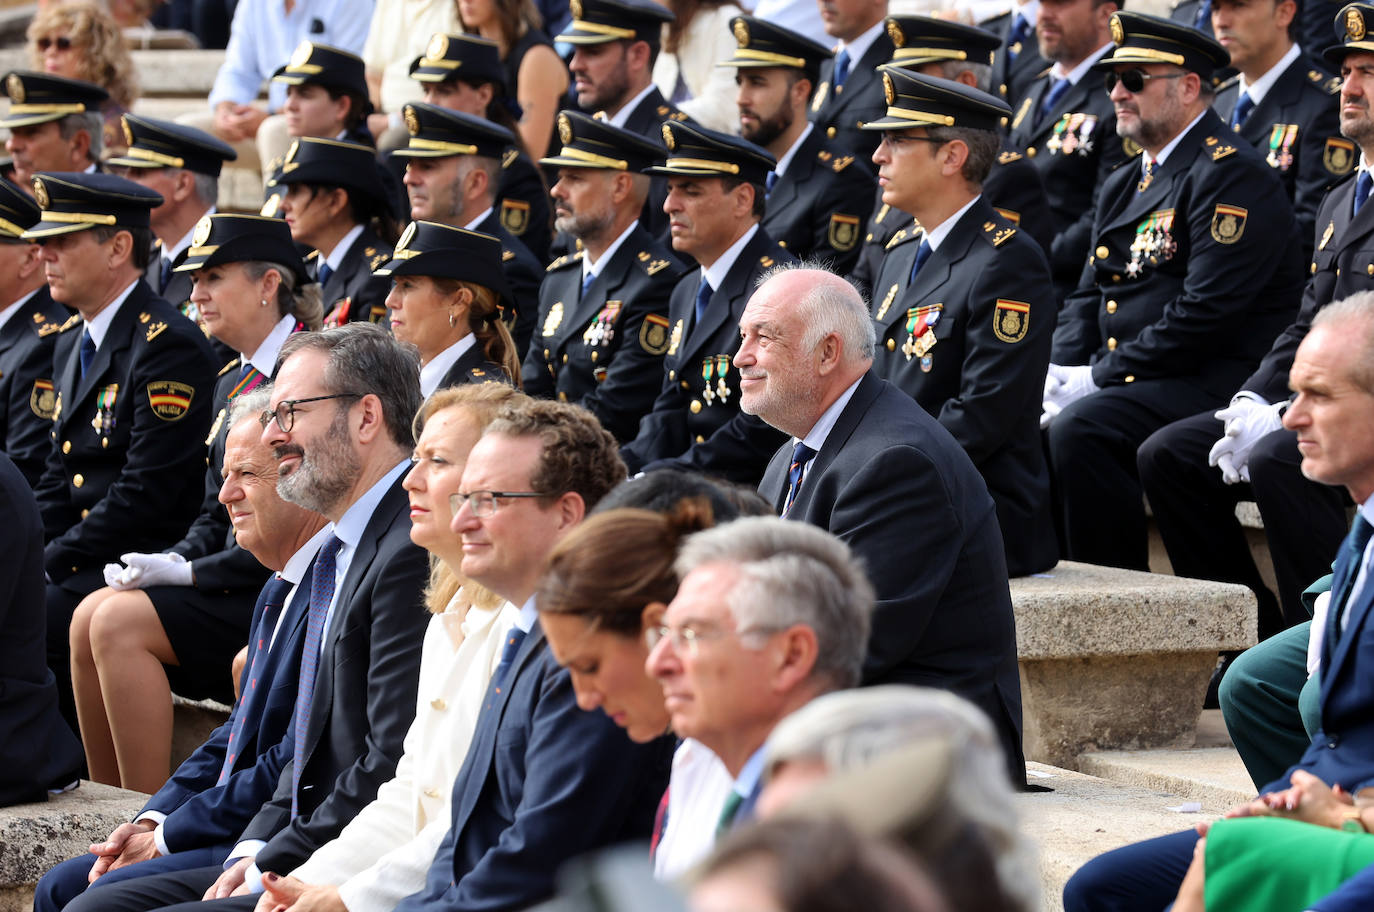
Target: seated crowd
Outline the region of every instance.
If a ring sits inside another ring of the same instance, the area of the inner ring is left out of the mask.
[[[1011,578],[1050,571],[1061,558],[1147,571],[1147,502],[1176,573],[1249,586],[1262,643],[1219,666],[1215,682],[1232,736],[1261,793],[1215,825],[1105,852],[1068,881],[1065,909],[1353,909],[1374,892],[1374,707],[1369,698],[1374,396],[1374,111],[1374,4],[1313,11],[1292,0],[1212,0],[1167,19],[1119,9],[1116,0],[1030,0],[979,28],[954,16],[890,15],[886,0],[768,0],[753,14],[725,2],[467,0],[443,10],[412,0],[241,0],[207,109],[174,122],[133,112],[137,86],[108,15],[88,5],[51,5],[29,29],[36,66],[5,75],[8,179],[0,178],[0,502],[0,589],[11,658],[0,691],[0,805],[41,800],[86,778],[150,794],[140,814],[41,878],[35,910],[154,910],[205,903],[256,912],[522,909],[612,882],[627,908],[1026,911],[1040,907],[1035,857],[1016,825],[1013,794],[1027,786]],[[227,721],[172,770],[173,695],[233,704]],[[226,166],[260,172],[265,198],[253,214],[219,211],[219,181]],[[1276,589],[1262,579],[1233,508],[1256,500],[1274,558]]]

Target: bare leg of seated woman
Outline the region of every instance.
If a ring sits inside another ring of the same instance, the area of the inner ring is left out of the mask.
[[[119,773],[99,679],[90,643],[90,621],[96,609],[107,598],[115,594],[114,589],[100,588],[82,600],[76,609],[69,627],[70,661],[76,708],[91,781],[118,786]]]

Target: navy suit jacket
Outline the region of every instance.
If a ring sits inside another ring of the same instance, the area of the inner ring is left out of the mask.
[[[213,732],[208,740],[187,758],[158,792],[147,803],[142,811],[158,811],[166,815],[162,837],[173,852],[232,843],[261,805],[272,797],[282,770],[294,750],[292,719],[299,677],[299,661],[314,567],[312,563],[282,613],[277,636],[255,687],[245,686],[227,721]],[[246,718],[231,775],[222,785],[218,781],[233,728],[240,716]],[[271,638],[274,630],[263,623],[264,603],[261,593],[254,611],[249,643]]]
[[[555,872],[565,860],[604,846],[648,837],[668,775],[673,739],[661,738],[648,744],[634,744],[603,712],[578,709],[569,674],[554,661],[537,622],[519,648],[504,682],[492,681],[467,757],[452,790],[452,824],[430,868],[425,889],[401,901],[395,912],[524,909],[553,895]]]

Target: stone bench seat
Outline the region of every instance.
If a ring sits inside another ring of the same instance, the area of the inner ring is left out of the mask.
[[[1016,618],[1026,757],[1063,767],[1076,768],[1078,755],[1089,750],[1191,747],[1207,685],[1220,651],[1244,649],[1256,642],[1255,599],[1246,587],[1063,561],[1047,573],[1011,580],[1010,589]]]
[[[199,746],[206,741],[211,733],[227,719],[232,707],[210,700],[194,701],[173,694],[173,732],[171,765],[174,769]]]

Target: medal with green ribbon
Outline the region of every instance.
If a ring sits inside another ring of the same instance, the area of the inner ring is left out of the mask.
[[[720,355],[716,357],[717,375],[717,386],[716,395],[724,402],[729,399],[731,391],[726,381],[726,377],[730,368],[731,357],[728,355]]]
[[[714,359],[708,355],[703,361],[702,375],[704,383],[703,396],[708,406],[713,405],[716,394],[711,385],[713,377]]]

